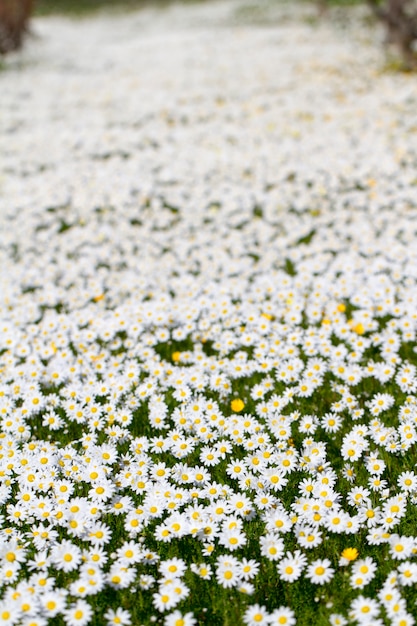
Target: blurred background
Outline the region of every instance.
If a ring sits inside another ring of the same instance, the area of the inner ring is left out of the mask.
[[[135,9],[148,6],[162,6],[172,4],[173,0],[39,0],[35,3],[34,12],[35,15],[66,14],[85,14],[104,9],[121,10]],[[194,2],[208,2],[211,0],[182,0],[182,4]]]
[[[42,16],[56,14],[77,15],[81,16],[100,10],[129,10],[144,7],[162,7],[173,4],[174,0],[0,0],[0,54],[5,54],[20,49],[29,30],[29,24],[32,16]],[[345,6],[362,4],[367,7],[370,17],[384,26],[386,32],[385,45],[393,45],[397,48],[405,69],[410,70],[417,70],[417,0],[248,0],[248,4],[254,9],[287,1],[287,5],[303,2],[315,5],[318,18],[327,14],[334,6]],[[192,4],[197,2],[209,4],[211,0],[181,0],[181,4]]]
[[[44,15],[56,13],[60,12],[69,14],[82,13],[86,13],[102,9],[124,9],[154,6],[163,7],[178,1],[182,4],[209,3],[217,0],[38,0],[35,4],[35,14]],[[255,7],[262,7],[263,5],[281,3],[308,2],[316,4],[320,7],[335,5],[343,5],[345,6],[363,3],[363,0],[254,0],[247,3]]]

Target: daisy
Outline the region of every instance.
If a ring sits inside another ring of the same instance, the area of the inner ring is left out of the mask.
[[[372,399],[369,404],[370,412],[376,415],[383,411],[385,411],[393,406],[394,402],[394,398],[391,394],[385,393],[377,393]]]
[[[221,461],[221,456],[218,450],[212,447],[206,446],[200,452],[200,457],[199,455],[200,460],[205,466],[210,467],[217,465]]]
[[[349,518],[348,514],[341,510],[337,509],[334,511],[329,511],[329,512],[324,521],[326,528],[330,531],[340,534],[346,531],[346,529]]]
[[[346,461],[352,462],[357,461],[360,457],[365,447],[365,444],[362,438],[353,439],[349,437],[345,436],[342,444],[341,451],[342,458]]]
[[[54,562],[56,567],[66,572],[69,572],[77,568],[81,561],[81,550],[71,542],[65,540],[53,547],[51,554],[51,557]]]
[[[168,589],[173,591],[176,602],[177,603],[187,597],[190,591],[183,581],[178,578],[173,577],[172,579],[167,579],[166,581],[162,581],[162,583],[160,587],[160,591]]]
[[[89,579],[82,576],[81,575],[79,579],[71,583],[69,587],[69,591],[71,595],[76,597],[83,598],[93,593],[95,594],[96,592],[95,588],[89,583]]]
[[[278,561],[282,556],[284,552],[284,541],[277,534],[273,533],[268,533],[260,538],[261,554],[267,558],[271,561]]]
[[[296,530],[295,528],[295,533],[298,544],[302,547],[311,549],[321,544],[322,542],[322,533],[313,527],[309,526],[300,526],[298,524]]]
[[[320,423],[321,427],[323,428],[326,433],[336,433],[340,428],[342,424],[342,417],[335,413],[327,413],[321,418]]]
[[[232,551],[237,549],[246,544],[247,539],[245,533],[236,528],[237,529],[231,529],[223,530],[219,537],[219,543],[227,548]]]
[[[316,430],[318,426],[317,421],[317,417],[309,415],[304,415],[298,423],[298,428],[301,433],[313,434]]]
[[[350,483],[354,483],[356,478],[356,473],[354,467],[354,466],[349,463],[345,463],[342,469],[342,476]]]
[[[288,479],[284,477],[284,473],[282,469],[278,467],[274,468],[275,467],[271,467],[266,469],[264,475],[268,485],[271,490],[277,491],[281,491],[287,485]]]
[[[351,572],[350,581],[352,588],[362,588],[365,586],[374,578],[377,566],[370,556],[364,559],[358,560],[353,564]]]
[[[375,492],[383,492],[387,489],[388,485],[388,481],[379,479],[379,476],[371,476],[369,480],[368,479],[368,484],[370,489]]]
[[[218,522],[220,522],[226,518],[231,512],[231,508],[229,502],[228,502],[220,498],[214,502],[209,508],[210,517]]]
[[[221,557],[217,559],[216,566],[216,571],[215,573],[217,581],[223,588],[228,588],[233,587],[238,585],[241,579],[240,576],[240,564],[238,560],[231,557]]]
[[[3,580],[5,584],[10,584],[16,581],[18,578],[21,567],[20,563],[16,562],[6,562],[0,566],[0,575]]]
[[[20,542],[15,539],[11,539],[0,548],[0,558],[9,563],[17,562],[22,563],[25,561],[27,551]]]
[[[297,465],[297,453],[291,448],[284,453],[275,456],[276,461],[284,475],[288,474],[295,470]]]
[[[406,600],[400,596],[395,601],[385,604],[384,607],[388,617],[392,620],[392,618],[401,619],[401,617],[407,611],[407,607]]]
[[[140,588],[140,589],[145,590],[151,589],[155,582],[155,581],[154,577],[150,575],[145,575],[143,574],[139,576],[138,584]]]
[[[417,477],[414,472],[410,471],[405,471],[400,474],[397,480],[397,483],[400,488],[404,489],[404,491],[408,492],[417,491]]]
[[[398,517],[395,516],[390,513],[381,514],[381,518],[379,521],[380,527],[383,532],[385,531],[385,532],[389,531],[399,524],[400,521]]]
[[[295,626],[296,622],[294,611],[287,607],[281,606],[272,612],[269,617],[269,624],[279,626]]]
[[[65,608],[65,594],[57,590],[55,591],[50,590],[40,596],[39,600],[44,614],[48,619],[54,617],[59,613],[63,612]]]
[[[398,431],[400,435],[401,440],[403,449],[407,449],[416,442],[417,438],[417,432],[414,424],[405,423],[399,426]]]
[[[399,495],[393,496],[384,502],[383,512],[390,514],[398,519],[404,516],[406,512],[407,502],[406,497],[401,494],[397,494]]]
[[[15,602],[24,616],[33,616],[39,612],[39,602],[36,594],[31,586],[25,582],[18,585],[15,590],[11,588],[8,589],[4,596],[5,601],[7,598],[13,599],[13,604]]]
[[[175,593],[172,589],[164,588],[159,592],[152,595],[152,601],[154,606],[158,611],[163,612],[175,607],[177,603],[177,598],[175,597]]]
[[[164,621],[164,626],[194,626],[197,624],[196,620],[191,612],[184,614],[177,610],[171,614],[167,616]]]
[[[358,486],[351,489],[348,493],[348,503],[353,506],[363,506],[364,504],[371,505],[370,497],[370,491],[366,488]]]
[[[240,593],[248,595],[253,595],[253,594],[255,590],[255,586],[251,583],[246,581],[242,581],[237,587],[237,589]]]
[[[417,564],[409,561],[405,561],[399,565],[398,570],[399,579],[401,584],[405,586],[409,586],[417,582]]]
[[[111,513],[118,515],[125,514],[130,511],[134,508],[134,504],[132,498],[129,496],[114,496],[112,500],[109,505],[111,509]]]
[[[365,464],[366,468],[369,473],[379,475],[383,473],[385,469],[386,465],[383,460],[379,459],[377,455],[371,455],[365,459]]]
[[[111,538],[111,532],[108,526],[101,522],[96,522],[88,532],[88,541],[95,547],[99,547],[109,542]]]
[[[246,581],[256,577],[259,571],[260,567],[259,563],[252,559],[243,558],[240,564],[240,574],[242,579]]]
[[[44,572],[39,572],[41,573],[36,573],[31,576],[28,581],[29,585],[34,587],[36,592],[37,591],[43,594],[53,590],[55,580],[51,577],[48,578],[47,574]]]
[[[195,466],[197,467],[193,468],[194,474],[194,482],[200,485],[202,485],[209,482],[210,478],[211,478],[210,474],[205,467],[201,467]]]
[[[400,592],[396,586],[386,582],[378,593],[378,598],[384,606],[384,607],[393,604],[397,603],[401,598]]]
[[[243,620],[246,626],[256,626],[259,624],[269,624],[269,616],[267,612],[265,607],[257,604],[247,608],[243,616]]]
[[[102,566],[108,561],[108,556],[104,549],[99,547],[100,548],[91,548],[88,550],[83,551],[82,555],[82,559],[85,564],[92,563],[97,566]]]
[[[243,474],[244,475],[246,470],[245,463],[246,462],[236,460],[232,460],[229,464],[226,469],[226,473],[232,478],[238,478],[240,474],[241,475]]]
[[[84,600],[80,599],[69,608],[62,612],[66,623],[70,626],[83,626],[89,623],[91,617],[93,613],[91,606]]]
[[[289,532],[293,525],[290,516],[285,509],[277,507],[275,505],[273,510],[268,509],[268,512],[264,515],[264,519],[266,523],[266,527],[268,531],[274,532],[285,533]]]
[[[415,624],[415,620],[413,616],[409,614],[404,610],[404,611],[395,615],[391,616],[390,617],[392,626],[414,626]]]
[[[115,589],[124,589],[129,587],[135,578],[136,574],[135,569],[129,567],[123,564],[123,562],[114,562],[106,576],[109,585]]]
[[[15,626],[18,622],[21,616],[21,612],[18,607],[16,603],[9,602],[4,599],[0,601],[0,624],[7,626]]]
[[[190,567],[191,571],[196,574],[201,578],[205,580],[210,580],[212,575],[212,569],[210,565],[205,563],[198,564],[198,565],[193,563]]]
[[[102,479],[98,485],[94,485],[88,492],[88,496],[93,502],[100,503],[104,503],[108,501],[112,497],[115,492],[115,487],[110,480],[106,480]]]
[[[307,496],[311,496],[314,490],[315,486],[315,482],[313,478],[304,478],[298,485],[298,489],[300,490],[301,494]]]
[[[206,541],[208,542],[204,542],[204,547],[202,550],[202,552],[203,556],[208,557],[210,557],[214,552],[216,547],[214,543],[210,541]]]
[[[361,624],[374,624],[375,620],[380,612],[380,608],[378,602],[374,599],[365,597],[361,595],[352,601],[351,608],[349,613],[349,617],[357,621]]]
[[[179,578],[183,576],[187,568],[186,563],[181,559],[175,557],[165,561],[160,561],[158,568],[163,577],[177,577]]]
[[[233,512],[247,519],[252,512],[252,503],[248,497],[241,493],[236,493],[230,496],[229,503],[230,507]]]
[[[21,623],[20,621],[21,626],[47,626],[47,620],[41,616],[29,616],[25,618],[21,618]]]
[[[406,536],[400,536],[396,534],[392,534],[389,539],[390,553],[393,558],[399,560],[403,560],[408,558],[414,553],[415,543],[415,538]]]
[[[310,579],[312,583],[322,585],[328,582],[333,578],[334,570],[331,566],[331,562],[327,559],[317,559],[308,566],[306,575]]]
[[[142,556],[142,551],[138,543],[132,540],[128,542],[125,542],[122,546],[117,549],[116,554],[116,558],[125,564],[137,563],[141,560]]]
[[[281,580],[285,582],[293,582],[299,578],[307,562],[307,558],[298,549],[294,554],[287,552],[285,557],[281,559],[277,566],[277,570]]]

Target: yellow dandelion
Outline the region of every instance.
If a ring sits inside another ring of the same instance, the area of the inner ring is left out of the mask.
[[[238,412],[242,411],[245,405],[243,401],[239,398],[238,398],[231,400],[231,407],[232,411],[237,412]]]
[[[347,548],[346,548],[342,551],[341,556],[344,560],[345,559],[350,562],[356,560],[359,555],[359,551],[355,548],[349,547]]]

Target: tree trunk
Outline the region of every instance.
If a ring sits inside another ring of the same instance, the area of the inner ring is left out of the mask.
[[[417,10],[409,0],[388,0],[382,5],[376,0],[368,0],[368,3],[371,7],[374,13],[385,25],[387,36],[387,43],[395,45],[399,51],[406,66],[410,68],[415,66],[416,61],[413,49],[414,42],[417,40]]]
[[[33,8],[33,0],[0,0],[0,54],[4,54],[19,49],[22,45],[24,36],[27,32],[29,19]]]

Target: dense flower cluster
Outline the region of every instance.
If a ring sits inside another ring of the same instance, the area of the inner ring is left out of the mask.
[[[417,100],[405,77],[374,77],[374,92],[364,96],[370,52],[364,48],[360,75],[339,64],[333,73],[317,64],[312,78],[290,44],[294,40],[317,51],[316,31],[296,21],[265,40],[265,30],[188,31],[171,40],[160,24],[148,33],[140,48],[155,60],[152,78],[144,60],[140,61],[148,100],[127,95],[122,117],[116,95],[98,127],[89,128],[94,107],[105,112],[109,91],[94,96],[80,57],[57,116],[45,119],[57,102],[52,97],[39,109],[46,85],[59,89],[40,48],[38,63],[23,68],[23,77],[34,77],[35,127],[27,139],[15,124],[30,113],[26,101],[8,111],[15,89],[14,76],[3,75],[1,128],[18,134],[23,146],[7,153],[9,172],[1,208],[0,432],[1,576],[0,625],[44,626],[60,615],[69,626],[90,624],[94,617],[109,625],[148,622],[153,612],[163,626],[192,626],[204,622],[210,596],[235,593],[241,624],[302,624],[303,606],[291,605],[292,589],[319,599],[329,624],[413,625],[416,611],[411,592],[417,582],[415,518],[417,499],[416,445],[417,435],[417,251],[411,245],[417,233],[415,162],[407,141]],[[118,19],[128,35],[125,50],[115,62],[123,90],[138,77],[124,72],[137,44],[122,17]],[[336,43],[333,29],[322,27],[320,46],[346,54],[359,43]],[[93,78],[103,90],[113,49],[102,47]],[[282,78],[257,74],[267,57],[282,65]],[[51,149],[25,160],[46,126]],[[111,26],[105,20],[94,22],[98,40]],[[296,67],[303,85],[285,85]],[[157,54],[167,37],[170,56]],[[175,99],[169,111],[164,103],[168,92]],[[91,98],[91,111],[83,111],[83,98]],[[75,28],[62,22],[64,38]],[[199,60],[211,53],[214,67]],[[295,57],[286,67],[288,49]],[[350,597],[347,609],[341,589]]]

